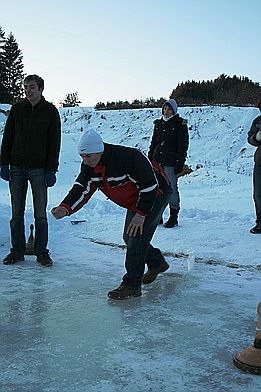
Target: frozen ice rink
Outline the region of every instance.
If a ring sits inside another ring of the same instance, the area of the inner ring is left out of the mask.
[[[1,324],[1,375],[0,392],[56,392],[60,391],[95,392],[101,391],[152,392],[164,391],[169,392],[211,391],[220,392],[260,392],[260,377],[241,372],[233,366],[232,358],[235,352],[240,351],[253,342],[256,324],[257,290],[250,287],[260,288],[260,272],[257,268],[239,269],[195,263],[193,270],[188,273],[186,260],[169,258],[170,269],[149,286],[144,287],[142,297],[123,301],[112,301],[107,299],[107,291],[117,286],[123,269],[122,264],[123,250],[117,249],[106,250],[105,256],[103,246],[92,243],[88,244],[88,260],[83,261],[67,259],[56,263],[50,269],[39,266],[33,256],[28,256],[25,262],[11,266],[0,264],[1,282],[0,298]],[[101,261],[96,265],[96,258]]]

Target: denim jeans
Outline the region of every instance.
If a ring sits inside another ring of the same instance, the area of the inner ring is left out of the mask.
[[[34,250],[36,255],[48,252],[47,246],[48,238],[48,226],[46,214],[47,200],[47,188],[45,184],[46,169],[28,169],[12,166],[11,169],[11,179],[9,183],[11,197],[12,217],[10,222],[11,236],[11,242],[12,246],[11,251],[23,254],[25,253],[26,244],[24,218],[26,198],[28,187],[28,180],[30,183],[32,191],[34,212],[35,226],[35,248]]]
[[[179,209],[180,207],[180,197],[178,187],[178,177],[174,170],[174,167],[166,166],[164,166],[164,170],[170,182],[171,186],[173,190],[169,205],[170,205],[170,208]]]
[[[145,218],[142,235],[139,233],[134,236],[129,236],[127,233],[127,229],[131,220],[135,214],[135,213],[129,210],[127,212],[125,222],[123,238],[127,246],[125,262],[126,273],[123,278],[123,284],[130,287],[137,288],[141,287],[141,279],[144,273],[145,265],[146,263],[149,269],[158,267],[165,260],[160,250],[152,246],[150,242],[158,225],[159,220],[171,197],[171,190],[169,190],[157,198],[149,215]]]
[[[253,196],[255,205],[256,215],[256,224],[261,226],[261,165],[255,163],[254,167],[253,176]]]

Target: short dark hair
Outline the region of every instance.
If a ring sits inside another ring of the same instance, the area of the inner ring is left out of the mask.
[[[35,81],[39,89],[40,88],[44,89],[44,80],[42,78],[35,74],[31,75],[27,75],[24,80],[24,82]]]

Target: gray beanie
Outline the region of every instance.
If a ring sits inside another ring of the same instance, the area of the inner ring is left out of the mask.
[[[104,151],[104,145],[101,136],[93,129],[87,129],[82,135],[79,141],[78,146],[78,153],[81,154],[85,154],[100,153]]]
[[[170,99],[164,103],[162,109],[162,115],[163,113],[163,108],[165,105],[169,105],[172,109],[175,116],[176,115],[178,110],[177,104],[175,99]]]

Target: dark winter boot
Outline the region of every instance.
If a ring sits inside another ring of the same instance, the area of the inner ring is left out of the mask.
[[[41,264],[42,266],[49,267],[53,265],[53,261],[50,256],[49,253],[45,253],[37,255],[37,262]]]
[[[250,232],[253,234],[261,234],[261,225],[257,224],[256,226],[250,229]]]
[[[108,293],[108,297],[112,299],[121,300],[127,299],[131,297],[138,297],[142,295],[141,290],[140,288],[134,288],[128,287],[123,284],[119,284],[121,285],[117,288],[109,292]]]
[[[165,228],[172,228],[178,226],[178,217],[179,209],[170,208],[170,216],[168,220],[164,225]]]
[[[14,252],[10,251],[12,252],[10,253],[3,259],[3,263],[6,265],[13,264],[17,263],[21,261],[24,261],[24,255],[18,252]]]
[[[144,284],[149,284],[151,283],[157,278],[158,274],[162,273],[168,270],[169,269],[169,265],[166,261],[162,261],[164,262],[157,268],[148,269],[148,271],[143,275],[142,282]]]

